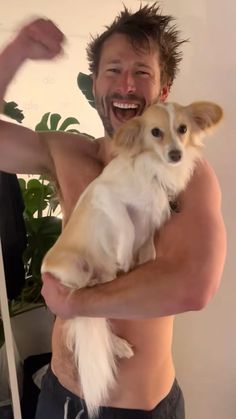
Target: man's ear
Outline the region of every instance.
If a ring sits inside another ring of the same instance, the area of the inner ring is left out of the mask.
[[[161,102],[165,102],[165,101],[167,98],[170,90],[170,86],[166,85],[162,87],[161,90],[159,100]]]
[[[143,138],[142,134],[143,128],[142,117],[135,117],[122,125],[115,134],[114,141],[115,147],[128,152],[133,155],[138,154],[142,150],[143,144]]]
[[[209,131],[221,121],[223,117],[223,112],[222,108],[218,105],[214,103],[210,102],[195,102],[185,107],[190,118],[194,121],[195,127],[197,127],[197,130],[204,131]]]

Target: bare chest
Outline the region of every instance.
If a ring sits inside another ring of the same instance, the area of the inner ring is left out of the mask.
[[[90,154],[80,150],[73,149],[66,152],[58,152],[54,159],[56,176],[56,182],[58,194],[60,199],[60,203],[63,213],[64,219],[67,220],[70,216],[80,196],[88,185],[100,174],[103,168],[100,161]]]

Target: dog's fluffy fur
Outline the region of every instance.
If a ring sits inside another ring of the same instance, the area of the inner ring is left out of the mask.
[[[192,174],[202,146],[202,138],[222,119],[222,110],[218,105],[207,102],[197,102],[185,107],[172,103],[151,105],[142,115],[126,122],[118,131],[113,139],[116,156],[105,168],[100,176],[89,185],[80,198],[67,225],[58,240],[45,257],[42,267],[42,273],[49,272],[59,279],[65,285],[75,289],[109,281],[115,278],[119,271],[127,272],[135,266],[155,258],[155,250],[153,241],[154,233],[170,216],[170,201],[185,188]],[[110,390],[115,387],[117,370],[117,357],[131,358],[135,350],[128,342],[113,334],[107,320],[103,318],[78,318],[66,321],[67,343],[74,355],[75,362],[78,369],[84,398],[90,415],[96,415],[100,406],[107,400]]]

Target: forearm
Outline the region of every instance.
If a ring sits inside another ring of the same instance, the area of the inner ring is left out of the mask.
[[[194,289],[190,290],[186,290],[186,276],[189,284],[196,282],[196,278],[194,279],[194,272],[189,265],[180,261],[172,263],[164,258],[159,258],[157,261],[148,263],[139,267],[128,274],[120,277],[108,283],[91,288],[82,289],[75,293],[71,300],[73,307],[74,315],[94,317],[99,317],[127,319],[150,318],[171,315],[186,311],[195,309]]]
[[[3,100],[5,96],[7,88],[11,81],[14,77],[17,71],[25,60],[22,48],[18,45],[16,40],[14,40],[4,49],[0,55],[0,111],[2,114],[3,108]]]
[[[72,318],[77,316],[86,317],[101,317],[126,320],[152,318],[173,315],[189,311],[202,309],[214,295],[219,286],[223,270],[226,251],[226,240],[224,227],[220,218],[218,223],[212,223],[212,235],[208,229],[209,235],[201,240],[201,246],[196,246],[195,241],[191,240],[183,249],[179,241],[179,249],[174,246],[175,252],[169,251],[168,256],[160,255],[155,261],[149,262],[136,268],[127,274],[121,276],[109,282],[92,287],[81,288],[73,292],[59,283],[57,279],[46,273],[43,277],[43,287],[42,294],[45,299],[46,303],[55,314],[62,318]]]
[[[192,259],[187,251],[183,257],[170,258],[158,257],[154,262],[149,262],[110,282],[87,288],[81,288],[71,293],[70,289],[60,284],[56,278],[49,274],[43,275],[43,284],[42,293],[46,303],[53,313],[64,319],[76,317],[100,317],[129,320],[151,318],[173,315],[189,311],[202,309],[212,297],[218,288],[222,274],[225,251],[221,255],[217,252],[217,259],[210,261],[207,253],[201,259],[201,263],[196,263],[196,259]]]

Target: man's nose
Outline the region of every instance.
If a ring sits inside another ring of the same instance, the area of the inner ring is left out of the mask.
[[[117,81],[116,88],[116,92],[123,94],[134,93],[136,90],[136,85],[134,77],[131,72],[129,72],[128,71],[120,74],[120,76]]]

